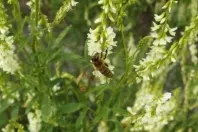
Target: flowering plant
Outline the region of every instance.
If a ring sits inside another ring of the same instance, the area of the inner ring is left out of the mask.
[[[197,131],[198,85],[198,71],[197,67],[198,63],[198,52],[197,48],[198,38],[198,0],[192,0],[188,1],[184,0],[177,1],[173,0],[99,0],[94,1],[88,0],[30,0],[26,1],[8,0],[0,0],[0,130],[4,132],[23,132],[27,131],[34,132],[70,131],[85,132],[139,132],[143,131],[150,132],[186,132]]]

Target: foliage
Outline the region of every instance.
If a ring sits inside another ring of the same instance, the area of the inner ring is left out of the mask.
[[[166,131],[175,132],[198,131],[197,126],[198,115],[197,111],[198,105],[198,67],[198,53],[197,49],[198,37],[198,0],[182,0],[178,1],[174,0],[102,0],[95,1],[91,0],[43,0],[31,0],[27,2],[14,0],[0,0],[0,127],[3,132],[12,132],[16,131],[21,132],[27,131],[34,132],[61,132],[69,131],[90,132],[94,131],[103,132],[111,132],[146,131],[153,132]],[[93,57],[97,52],[102,62],[102,67],[93,64]],[[113,74],[112,78],[105,77],[109,73]]]

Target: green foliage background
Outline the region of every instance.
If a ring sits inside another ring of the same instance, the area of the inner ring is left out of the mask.
[[[132,65],[138,65],[140,60],[145,57],[152,42],[152,38],[149,36],[151,27],[154,20],[154,14],[162,12],[162,5],[167,1],[163,0],[136,0],[125,9],[125,14],[123,23],[124,27],[123,32],[119,31],[114,24],[116,36],[117,45],[110,57],[110,59],[115,67],[115,74],[110,83],[101,84],[96,80],[92,74],[93,68],[90,62],[90,58],[87,54],[87,33],[89,33],[89,29],[95,27],[94,21],[102,10],[97,0],[79,0],[77,5],[67,12],[63,20],[59,23],[54,24],[54,19],[57,12],[62,5],[63,0],[43,0],[38,6],[34,15],[26,4],[26,0],[10,0],[10,4],[3,0],[1,0],[6,9],[5,11],[8,16],[8,24],[13,25],[10,29],[15,41],[16,53],[19,58],[20,70],[13,75],[0,71],[0,129],[9,123],[19,131],[28,130],[28,126],[27,113],[33,112],[37,109],[41,110],[42,128],[42,132],[81,132],[86,132],[97,131],[98,124],[102,121],[106,121],[111,132],[129,131],[129,128],[124,129],[121,123],[122,118],[129,115],[126,109],[127,106],[132,106],[136,98],[136,93],[141,87],[141,83],[136,83],[137,73]],[[197,110],[198,102],[197,95],[192,92],[198,85],[197,66],[192,63],[190,59],[191,58],[187,43],[189,38],[187,37],[185,43],[180,46],[175,63],[170,63],[162,75],[151,79],[148,89],[152,90],[156,94],[167,91],[172,92],[177,101],[176,115],[174,115],[174,120],[164,127],[162,131],[175,132],[198,131],[197,126],[198,115]],[[169,24],[173,27],[177,26],[178,28],[174,41],[177,42],[182,38],[182,33],[187,25],[188,27],[197,15],[198,7],[193,2],[197,0],[180,0],[173,7],[169,20]],[[123,36],[126,44],[135,44],[136,50],[132,49],[134,54],[128,58],[128,63],[125,63],[126,59],[123,46]],[[57,91],[53,92],[53,86],[58,84],[61,89]],[[12,96],[16,91],[20,95],[18,99]],[[51,32],[48,32],[47,23],[51,23]],[[16,101],[12,104],[7,103],[10,98]],[[28,94],[32,95],[32,99],[27,103]],[[189,75],[193,69],[194,74],[193,78]],[[38,28],[38,20],[42,19],[40,26]],[[167,49],[168,51],[172,44],[168,44]],[[122,116],[115,116],[119,113]],[[133,43],[128,42],[133,39]],[[6,93],[7,98],[3,98]],[[121,2],[127,2],[127,0]]]

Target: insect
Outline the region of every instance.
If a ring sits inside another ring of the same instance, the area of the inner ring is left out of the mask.
[[[103,61],[106,59],[107,53],[107,49],[106,52],[103,58],[103,53],[95,53],[92,58],[91,60],[96,69],[105,76],[109,78],[113,77],[113,74],[108,67],[108,64]]]

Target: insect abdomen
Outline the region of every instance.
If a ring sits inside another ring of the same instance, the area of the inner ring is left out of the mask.
[[[111,78],[113,75],[111,71],[104,65],[100,67],[99,71],[105,76]]]

